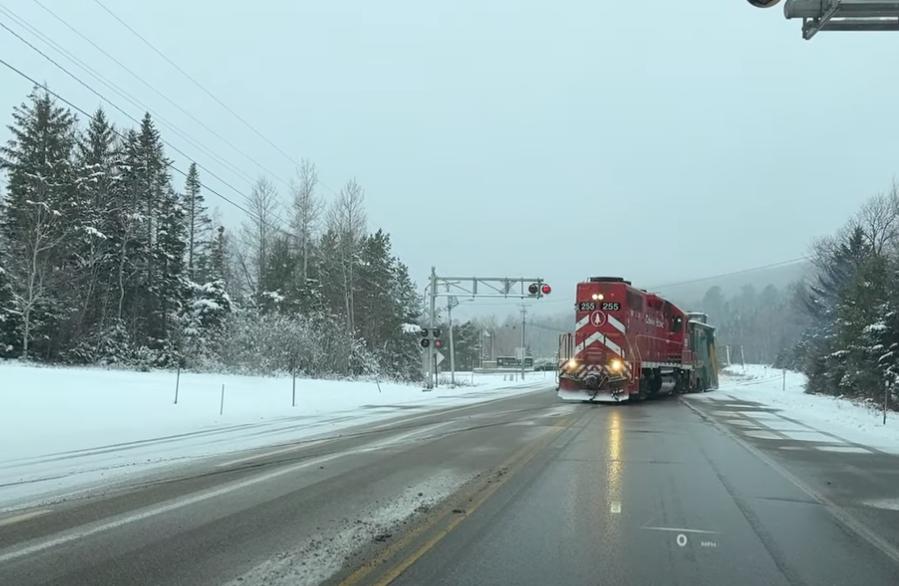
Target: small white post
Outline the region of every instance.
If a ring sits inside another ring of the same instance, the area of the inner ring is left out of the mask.
[[[296,397],[296,374],[295,369],[292,374],[292,407],[295,407],[296,403],[295,401]]]
[[[782,391],[785,391],[786,381],[786,370],[784,367],[782,370]]]
[[[176,386],[174,400],[174,404],[177,405],[178,403],[179,390],[180,378],[180,360],[177,368],[176,379]]]
[[[883,405],[883,425],[886,425],[888,405],[889,393],[889,383],[885,382],[884,398]]]
[[[225,393],[225,386],[226,385],[222,384],[221,389],[220,410],[220,415],[224,414],[223,413],[223,409]]]

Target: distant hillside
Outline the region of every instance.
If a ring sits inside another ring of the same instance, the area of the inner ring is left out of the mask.
[[[652,289],[674,302],[686,308],[702,298],[707,290],[714,286],[720,286],[725,297],[736,294],[743,286],[750,284],[760,291],[769,284],[781,289],[795,282],[810,277],[813,273],[813,267],[808,261],[794,264],[725,276],[692,280],[686,278],[683,282]]]

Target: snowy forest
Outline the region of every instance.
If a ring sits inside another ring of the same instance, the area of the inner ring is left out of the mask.
[[[808,377],[808,391],[882,401],[885,384],[896,399],[899,385],[899,187],[894,184],[888,191],[871,197],[840,231],[814,243],[810,257],[815,270],[813,277],[781,290],[769,286],[760,292],[750,285],[731,298],[725,298],[718,287],[711,288],[697,305],[719,327],[719,346],[743,347],[747,362],[771,363],[804,372]]]
[[[137,128],[117,129],[100,109],[85,122],[38,87],[13,111],[9,141],[0,148],[0,165],[6,182],[0,197],[0,357],[56,363],[116,365],[143,369],[174,366],[259,373],[292,372],[313,376],[375,375],[403,379],[420,378],[420,359],[415,332],[420,302],[405,265],[392,254],[390,235],[380,230],[368,231],[362,186],[350,179],[329,202],[321,195],[317,169],[310,161],[301,161],[284,200],[270,181],[261,177],[237,204],[245,213],[244,225],[233,232],[214,219],[206,199],[210,194],[195,163],[181,170],[166,157],[164,141],[149,113]]]

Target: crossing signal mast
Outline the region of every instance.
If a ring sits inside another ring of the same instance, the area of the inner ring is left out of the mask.
[[[802,30],[803,38],[809,40],[819,32],[826,31],[899,31],[899,0],[785,0],[784,5],[784,14],[787,19],[802,19],[803,25]],[[769,8],[779,4],[781,0],[747,0],[751,5],[760,8]]]
[[[451,372],[455,371],[453,354],[452,309],[458,302],[458,298],[477,298],[530,299],[540,299],[552,293],[552,287],[540,277],[454,277],[438,276],[434,267],[432,267],[429,283],[426,289],[429,300],[429,327],[421,330],[420,346],[424,349],[425,367],[428,376],[426,385],[429,390],[436,385],[438,358],[443,359],[437,351],[443,347],[440,329],[436,327],[437,319],[437,297],[447,298],[447,309],[449,317],[449,337]],[[524,364],[525,330],[524,326],[525,312],[523,305],[522,314],[521,372],[524,377]]]

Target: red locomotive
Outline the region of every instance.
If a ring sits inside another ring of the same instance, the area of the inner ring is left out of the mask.
[[[641,400],[652,396],[706,390],[717,387],[717,365],[713,327],[708,324],[705,314],[687,313],[655,294],[633,287],[630,282],[618,277],[594,277],[577,285],[575,333],[561,336],[558,397],[566,400],[589,401],[610,401]]]

